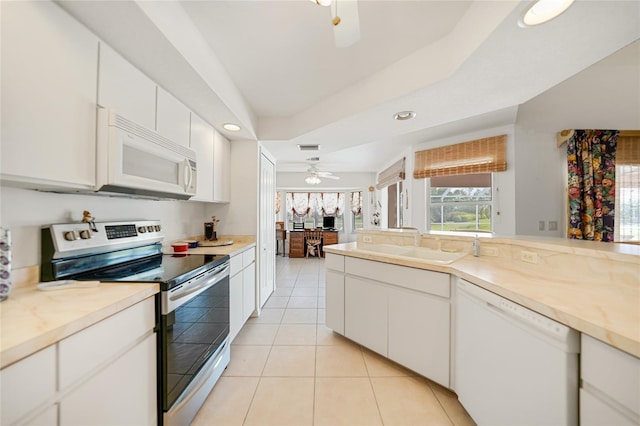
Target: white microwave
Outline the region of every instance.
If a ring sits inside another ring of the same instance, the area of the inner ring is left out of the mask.
[[[195,195],[197,182],[196,153],[192,150],[178,144],[160,135],[156,132],[139,125],[117,114],[113,110],[98,108],[97,160],[97,181],[96,189],[100,192],[126,194],[156,198],[187,199]]]

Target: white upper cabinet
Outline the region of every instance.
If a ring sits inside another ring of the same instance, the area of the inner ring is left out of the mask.
[[[14,182],[30,187],[88,188],[95,184],[96,85],[98,40],[95,36],[55,4],[48,2],[10,2],[0,1],[2,66],[1,79],[2,107],[1,150],[1,169],[3,182]]]
[[[230,142],[216,130],[214,140],[214,189],[213,198],[215,202],[230,202],[230,171],[231,151]]]
[[[156,129],[159,134],[182,146],[189,147],[190,129],[190,110],[176,98],[160,87],[157,87],[157,112]]]
[[[196,152],[197,174],[197,194],[190,200],[212,202],[213,201],[214,191],[214,128],[194,113],[191,113],[191,125],[190,148]]]
[[[100,52],[98,82],[98,103],[101,107],[114,109],[119,114],[138,124],[153,130],[156,126],[156,84],[144,74],[104,43],[100,43]]]

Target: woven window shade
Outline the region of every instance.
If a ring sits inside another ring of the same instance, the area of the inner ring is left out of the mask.
[[[377,189],[381,189],[405,179],[405,163],[406,157],[404,157],[383,171],[378,175],[378,180],[376,186]]]
[[[638,134],[631,134],[625,135],[622,131],[617,141],[616,156],[616,165],[640,165],[640,132],[635,132]]]
[[[429,178],[435,176],[448,176],[505,171],[507,167],[506,160],[506,134],[452,145],[415,152],[415,159],[414,178]]]

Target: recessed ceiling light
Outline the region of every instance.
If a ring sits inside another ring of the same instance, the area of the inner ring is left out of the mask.
[[[238,131],[242,128],[238,125],[233,123],[226,123],[222,125],[224,129],[230,131]]]
[[[570,7],[574,0],[536,0],[529,6],[518,23],[522,27],[535,26],[550,21],[561,14]]]
[[[393,118],[396,120],[400,121],[409,120],[415,117],[416,115],[417,114],[413,111],[402,111],[395,114],[394,114]]]

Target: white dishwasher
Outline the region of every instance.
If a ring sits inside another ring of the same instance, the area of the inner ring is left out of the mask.
[[[478,425],[546,425],[578,425],[579,345],[579,333],[557,322],[463,280],[458,280],[457,287],[454,387],[461,403]]]

